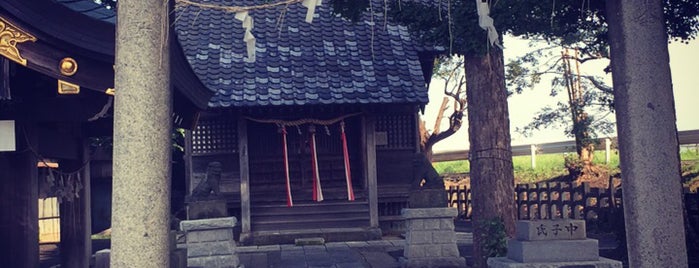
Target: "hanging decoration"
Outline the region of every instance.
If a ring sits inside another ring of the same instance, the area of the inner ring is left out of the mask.
[[[282,126],[299,126],[307,124],[313,124],[326,126],[327,125],[332,125],[345,119],[354,116],[361,114],[362,113],[352,113],[335,118],[324,120],[308,118],[301,119],[289,121],[274,119],[258,119],[250,117],[245,117],[246,119],[254,122],[263,123],[269,123],[278,125]]]
[[[219,10],[227,12],[235,13],[235,18],[242,21],[242,27],[246,30],[242,40],[246,43],[248,57],[247,62],[255,62],[255,49],[256,39],[252,33],[253,25],[253,19],[248,11],[268,9],[280,6],[285,6],[287,7],[292,4],[301,3],[307,10],[305,21],[309,23],[312,23],[316,7],[322,5],[322,0],[281,0],[270,3],[248,6],[228,6],[209,3],[198,2],[189,0],[176,0],[176,7],[186,7],[190,6],[204,9]]]
[[[290,179],[288,158],[288,154],[287,135],[286,127],[282,125],[281,127],[281,131],[283,139],[283,157],[285,170],[286,186],[286,191],[287,207],[292,207],[293,205],[293,201],[291,193]]]
[[[309,131],[310,133],[308,142],[311,156],[312,174],[312,190],[313,200],[319,202],[324,200],[321,184],[318,164],[317,147],[315,136],[316,130],[316,125],[323,126],[327,135],[331,135],[328,126],[340,122],[345,172],[345,177],[347,185],[348,200],[353,201],[355,200],[352,186],[348,148],[346,135],[344,129],[344,119],[361,114],[362,113],[354,113],[324,120],[307,118],[289,121],[274,119],[259,119],[248,117],[244,117],[248,120],[260,123],[270,123],[278,126],[282,135],[283,149],[282,147],[286,187],[287,207],[293,207],[293,200],[291,190],[288,150],[287,132],[286,127],[295,127],[300,135],[302,134],[300,126],[305,125],[309,125]]]
[[[57,197],[58,202],[61,203],[65,201],[71,202],[80,197],[79,193],[84,187],[82,183],[81,172],[63,173],[48,168],[48,172],[46,176],[46,182],[49,188],[45,195],[46,197],[51,196]]]
[[[249,15],[248,11],[243,11],[235,14],[235,19],[242,21],[242,26],[245,30],[243,40],[246,44],[248,57],[248,62],[255,62],[255,48],[256,40],[252,32],[253,26],[254,28],[254,23],[253,18]]]
[[[320,181],[317,155],[315,135],[316,130],[314,125],[310,125],[309,128],[310,137],[309,141],[311,157],[312,164],[313,180],[313,185],[312,183],[313,188],[312,192],[314,201],[320,202],[324,200],[322,192],[322,189]]]
[[[45,171],[42,171],[41,176],[44,176],[45,183],[39,191],[40,191],[39,195],[45,197],[55,196],[60,204],[64,201],[72,202],[76,199],[81,198],[80,191],[84,189],[82,174],[89,166],[92,156],[87,156],[85,160],[79,168],[73,171],[68,172],[60,170],[58,167],[52,167],[53,165],[47,162],[47,158],[43,157],[29,140],[26,129],[20,128],[26,145],[26,149],[30,151],[39,162],[39,167],[46,167]]]
[[[303,0],[302,5],[307,8],[307,11],[305,21],[308,23],[312,23],[313,18],[315,11],[316,6],[320,6],[322,4],[322,0]]]
[[[345,121],[340,121],[341,136],[343,151],[343,155],[345,172],[346,182],[347,188],[348,200],[353,201],[355,200],[355,196],[354,196],[351,177],[349,157],[346,134],[345,133]]]
[[[489,7],[489,0],[476,0],[477,12],[479,19],[479,26],[483,29],[487,31],[487,35],[490,46],[496,46],[503,49],[499,42],[499,37],[496,29],[494,25],[494,20],[489,15],[490,12]]]

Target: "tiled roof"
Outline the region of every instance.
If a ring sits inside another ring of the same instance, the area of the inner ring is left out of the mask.
[[[97,3],[93,0],[55,0],[59,3],[75,11],[86,15],[95,19],[115,24],[116,20],[116,14],[114,10],[106,8],[105,6]]]
[[[427,89],[416,51],[407,28],[386,23],[381,14],[375,14],[373,21],[366,14],[361,22],[353,22],[333,14],[329,4],[325,3],[317,8],[312,24],[305,23],[306,8],[298,4],[291,5],[281,18],[281,9],[272,9],[251,11],[250,15],[254,18],[254,28],[252,32],[256,38],[256,62],[248,62],[241,21],[235,19],[235,14],[221,11],[178,6],[176,17],[176,30],[188,61],[205,86],[216,92],[209,102],[209,107],[235,107],[337,104],[358,104],[416,103],[423,104],[427,102]],[[208,2],[219,3],[223,1],[216,0]]]

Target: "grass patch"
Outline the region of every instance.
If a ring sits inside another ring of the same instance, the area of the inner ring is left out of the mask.
[[[549,179],[564,175],[568,175],[564,165],[565,153],[561,154],[545,154],[536,156],[536,167],[532,169],[531,162],[531,156],[517,156],[513,157],[513,163],[514,173],[517,183],[531,183]],[[695,147],[683,147],[680,151],[680,157],[683,162],[682,170],[683,174],[699,174],[699,150]],[[470,172],[470,163],[466,160],[438,162],[433,164],[439,174],[462,173],[466,173]],[[619,172],[619,157],[618,150],[611,150],[609,163],[606,163],[605,151],[596,151],[593,161],[595,164],[604,166],[613,173]]]
[[[680,157],[682,161],[686,161],[699,160],[699,147],[682,147],[680,151]]]
[[[94,234],[91,235],[91,239],[96,240],[104,240],[111,239],[111,228],[104,230],[101,232]]]
[[[516,170],[546,170],[559,168],[564,166],[564,157],[568,154],[563,153],[561,154],[545,154],[536,156],[536,168],[531,168],[531,156],[517,156],[513,157],[513,165]],[[440,173],[464,173],[470,171],[470,166],[468,160],[458,160],[454,161],[434,162],[435,169]],[[618,152],[615,149],[610,155],[610,162],[608,166],[618,166],[619,162]],[[598,164],[604,164],[605,160],[604,151],[597,151],[595,154],[594,162]]]
[[[111,234],[93,234],[92,236],[91,234],[91,239],[95,240],[106,239],[111,239]]]
[[[470,171],[470,162],[466,160],[454,160],[456,161],[451,161],[437,162],[433,163],[433,165],[439,174],[460,173],[466,173]]]

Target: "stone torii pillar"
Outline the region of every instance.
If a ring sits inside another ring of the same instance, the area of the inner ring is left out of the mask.
[[[118,18],[116,34],[114,129],[112,217],[111,267],[169,267],[169,253],[171,146],[170,136],[171,130],[172,98],[170,84],[169,41],[168,32],[168,5],[162,0],[118,0]]]
[[[615,103],[622,175],[623,179],[624,206],[629,262],[630,267],[688,267],[683,219],[679,153],[674,102],[667,44],[667,36],[663,19],[663,0],[608,0],[606,4],[609,27]]]

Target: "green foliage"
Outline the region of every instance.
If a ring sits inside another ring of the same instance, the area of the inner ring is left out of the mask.
[[[685,43],[696,38],[697,32],[699,32],[699,1],[693,0],[665,0],[664,10],[665,16],[665,23],[670,37]]]
[[[184,152],[185,148],[184,149],[185,137],[185,129],[181,128],[175,128],[171,135],[172,144],[173,146],[173,150],[177,150],[181,152]]]
[[[537,155],[536,160],[536,168],[531,167],[531,156],[521,156],[513,157],[513,164],[515,177],[517,183],[531,183],[566,175],[567,173],[563,164],[564,157],[560,154],[549,154],[545,155]]]
[[[689,147],[681,148],[680,151],[680,155],[682,160],[685,161],[695,160],[699,160],[699,145],[695,145],[694,147]]]
[[[487,259],[493,257],[502,257],[507,255],[507,241],[508,237],[505,228],[503,219],[499,217],[481,221],[478,225],[485,231],[480,233],[482,242],[481,247],[482,256]]]
[[[519,0],[517,1],[491,1],[491,15],[499,32],[530,38],[537,38],[565,45],[577,44],[584,55],[592,55],[608,57],[608,38],[606,18],[606,1],[586,1],[562,0],[557,1]],[[486,50],[486,32],[479,27],[475,4],[471,1],[420,1],[390,0],[388,15],[394,20],[409,27],[425,44],[443,46],[448,54],[471,55],[482,55]],[[664,0],[664,10],[668,35],[671,39],[686,40],[694,39],[699,29],[699,0]]]
[[[680,157],[682,161],[681,170],[682,179],[686,186],[690,186],[691,188],[699,186],[699,145],[695,145],[694,147],[689,147],[681,148],[680,153]]]
[[[567,136],[581,138],[578,142],[582,146],[592,143],[600,136],[612,134],[616,127],[609,117],[613,110],[613,89],[604,83],[602,78],[589,75],[577,74],[565,71],[565,65],[567,61],[561,58],[561,46],[551,46],[532,51],[519,58],[510,61],[506,66],[507,85],[517,93],[521,93],[526,88],[532,88],[540,82],[543,76],[551,80],[550,95],[554,97],[562,93],[568,95],[568,100],[564,102],[559,102],[554,106],[546,106],[536,113],[528,125],[514,130],[526,136],[531,136],[534,131],[547,128],[562,129]],[[570,62],[578,61],[582,63],[599,58],[599,56],[584,58],[572,54]],[[578,81],[580,86],[569,85],[570,81],[574,84]],[[571,94],[570,89],[575,90],[578,94]],[[578,119],[573,121],[573,115],[583,115],[587,116],[574,116]]]
[[[368,10],[370,6],[369,0],[332,0],[331,3],[333,9],[333,13],[337,14],[354,22],[358,22],[360,20],[362,13]]]
[[[513,164],[515,177],[517,183],[532,183],[557,177],[567,175],[567,171],[565,168],[565,156],[571,154],[544,154],[536,156],[536,168],[531,167],[531,156],[517,156],[513,157]],[[468,160],[459,160],[453,161],[437,162],[433,164],[439,174],[467,173],[471,170]],[[605,164],[605,151],[595,151],[594,164],[605,166],[614,173],[619,172],[619,158],[617,150],[613,150],[611,154],[610,163]],[[687,156],[683,153],[682,157],[683,161]],[[699,170],[698,166],[696,170]]]
[[[392,0],[389,4],[388,14],[390,18],[408,27],[424,44],[444,48],[446,54],[469,55],[483,55],[486,51],[486,32],[478,26],[478,19],[474,3],[470,1],[402,1]]]

